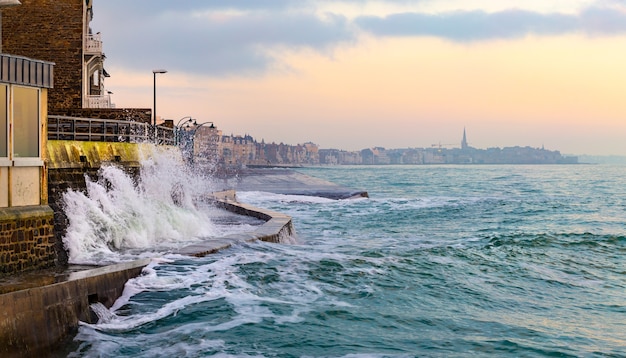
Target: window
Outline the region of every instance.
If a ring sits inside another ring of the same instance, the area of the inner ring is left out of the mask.
[[[13,89],[13,126],[14,134],[13,153],[15,158],[36,158],[40,156],[40,145],[39,114],[39,89],[15,86]]]
[[[0,85],[0,158],[4,158],[8,157],[8,123],[7,100],[7,92],[8,86],[4,85]]]

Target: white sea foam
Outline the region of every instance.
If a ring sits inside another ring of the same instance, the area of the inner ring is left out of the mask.
[[[211,191],[212,181],[190,172],[176,154],[155,152],[143,159],[141,174],[137,183],[120,168],[113,166],[105,166],[100,170],[98,182],[87,179],[86,192],[69,190],[64,196],[64,209],[69,221],[66,235],[63,240],[71,263],[92,264],[101,264],[133,259],[138,257],[137,252],[141,252],[145,257],[147,251],[167,251],[181,246],[201,237],[213,236],[219,234],[206,212],[197,208],[194,202]]]
[[[244,191],[240,192],[237,192],[237,199],[252,205],[260,205],[268,202],[291,203],[305,203],[316,204],[333,203],[337,201],[337,200],[314,196],[296,195],[274,194],[274,193],[254,191]]]
[[[157,267],[162,263],[168,263],[168,259],[154,260],[145,268],[143,274],[130,280],[126,283],[123,295],[111,308],[108,314],[98,313],[100,317],[109,317],[94,324],[81,323],[83,327],[96,330],[110,332],[123,332],[175,315],[179,311],[191,306],[214,300],[225,299],[231,303],[238,314],[230,320],[216,325],[202,325],[201,331],[218,331],[227,330],[240,325],[259,322],[264,319],[276,318],[272,312],[262,305],[263,301],[281,304],[288,304],[293,303],[286,300],[259,297],[255,292],[255,288],[238,274],[238,265],[250,263],[266,262],[274,255],[258,253],[243,253],[229,256],[215,262],[198,265],[179,265],[173,271],[169,271],[169,267]],[[132,297],[142,292],[168,292],[191,289],[188,294],[172,300],[161,306],[157,306],[137,314],[126,315],[115,312],[122,311]],[[292,321],[296,319],[297,314],[292,314],[284,321]],[[188,325],[186,329],[192,327]]]

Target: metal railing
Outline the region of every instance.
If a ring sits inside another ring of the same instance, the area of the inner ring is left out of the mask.
[[[82,118],[50,115],[48,118],[48,139],[53,140],[98,141],[101,142],[124,142],[137,143],[148,142],[163,145],[175,145],[175,140],[174,132],[172,128],[157,126],[155,134],[154,127],[147,123],[128,121],[104,119]]]

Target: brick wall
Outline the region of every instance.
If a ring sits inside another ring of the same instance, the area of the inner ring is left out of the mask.
[[[49,90],[49,109],[53,111],[60,108],[82,108],[83,23],[83,7],[86,0],[21,0],[22,5],[9,8],[2,10],[2,52],[56,63],[54,70],[54,89]]]
[[[53,210],[47,206],[34,206],[30,207],[6,208],[0,209],[0,275],[50,267],[56,264]]]

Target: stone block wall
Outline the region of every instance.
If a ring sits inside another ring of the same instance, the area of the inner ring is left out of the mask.
[[[54,210],[54,220],[55,248],[59,265],[66,265],[68,257],[62,241],[67,229],[68,221],[63,209],[63,194],[70,190],[86,192],[86,177],[97,181],[100,168],[104,165],[116,165],[122,168],[134,178],[138,178],[140,174],[140,152],[156,150],[153,144],[65,141],[49,140],[47,144],[48,168],[48,198],[49,206]]]
[[[66,233],[69,222],[67,217],[63,209],[63,196],[68,190],[72,190],[86,192],[87,177],[91,180],[97,181],[100,167],[90,167],[88,165],[66,168],[50,168],[48,171],[48,189],[49,205],[54,212],[53,225],[54,223],[54,249],[59,265],[68,265],[68,256],[62,240]],[[135,178],[139,176],[139,168],[127,163],[121,163],[120,165],[124,170]]]
[[[48,190],[49,204],[54,213],[53,218],[55,243],[54,249],[59,265],[63,266],[68,264],[68,256],[62,240],[66,233],[67,227],[69,222],[63,210],[63,194],[69,190],[73,190],[86,191],[86,177],[93,179],[97,178],[99,168],[78,167],[76,168],[61,168],[48,170]]]
[[[51,111],[60,108],[82,108],[83,52],[83,28],[85,0],[21,0],[21,5],[2,10],[2,52],[56,63],[54,70],[54,88],[49,91],[49,107]]]
[[[0,275],[55,266],[56,262],[54,227],[53,210],[46,205],[44,206],[35,206],[4,208],[0,208]]]
[[[152,110],[143,108],[114,108],[108,109],[84,108],[62,109],[57,108],[49,112],[50,115],[56,115],[82,118],[105,119],[128,121],[132,121],[151,124]]]

